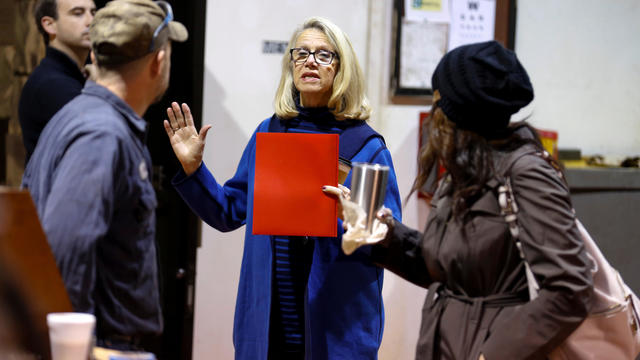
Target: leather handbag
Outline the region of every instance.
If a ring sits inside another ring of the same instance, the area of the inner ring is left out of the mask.
[[[640,333],[638,329],[640,321],[638,314],[640,307],[640,302],[636,296],[623,281],[619,273],[608,262],[592,238],[582,224],[576,218],[576,225],[584,242],[585,248],[594,265],[592,270],[593,282],[593,289],[591,310],[585,319],[564,342],[552,351],[547,357],[552,360],[603,359],[625,359],[634,360],[640,352]],[[519,239],[519,231],[517,219],[518,209],[511,186],[510,178],[506,177],[502,185],[498,187],[498,201],[505,219],[524,263],[528,286],[531,301],[538,296],[539,286],[524,255],[523,248]]]

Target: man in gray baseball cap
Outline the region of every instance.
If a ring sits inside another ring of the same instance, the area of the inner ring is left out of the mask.
[[[174,21],[170,5],[163,1],[154,2],[146,0],[116,0],[110,2],[96,14],[95,18],[90,27],[90,34],[93,52],[98,63],[104,65],[118,65],[144,56],[158,49],[169,40],[181,42],[187,40],[188,36],[187,30],[181,23]]]
[[[161,97],[168,87],[172,41],[185,41],[189,37],[186,28],[174,20],[171,5],[162,1],[140,0],[114,0],[98,11],[90,27],[92,58],[95,67],[92,81],[87,81],[82,93],[59,111],[46,126],[25,172],[23,184],[31,193],[75,311],[93,313],[97,317],[96,332],[98,346],[121,350],[136,350],[142,337],[159,335],[162,331],[163,325],[159,296],[155,240],[155,217],[156,197],[151,181],[152,164],[145,140],[148,124],[142,117],[150,105]]]

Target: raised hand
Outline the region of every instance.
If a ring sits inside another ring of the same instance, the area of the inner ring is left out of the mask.
[[[189,175],[196,171],[201,164],[205,145],[205,139],[208,131],[212,125],[206,125],[201,128],[200,133],[196,130],[191,112],[187,104],[183,103],[181,108],[176,102],[172,102],[171,107],[166,109],[169,120],[164,119],[164,128],[170,140],[171,145],[176,156],[180,162],[186,174]]]

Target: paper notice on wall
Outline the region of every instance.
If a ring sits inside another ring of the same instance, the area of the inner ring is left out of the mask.
[[[403,20],[402,31],[399,77],[399,87],[404,88],[431,89],[431,77],[438,63],[446,51],[448,24],[441,23],[417,22]]]
[[[263,40],[262,45],[262,52],[265,54],[283,54],[288,50],[287,45],[288,47],[288,41],[268,40]]]
[[[416,22],[420,22],[424,21],[446,23],[450,23],[450,0],[405,0],[405,14],[404,19]]]
[[[462,45],[492,40],[494,36],[496,0],[452,0],[451,9],[451,24],[448,49],[451,50]]]

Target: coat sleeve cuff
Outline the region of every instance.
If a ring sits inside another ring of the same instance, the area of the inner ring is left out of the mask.
[[[196,171],[191,174],[192,175],[187,175],[184,171],[182,167],[180,167],[180,168],[173,178],[171,182],[174,187],[177,187],[189,179],[198,177],[200,172],[207,169],[203,162],[202,162]]]

